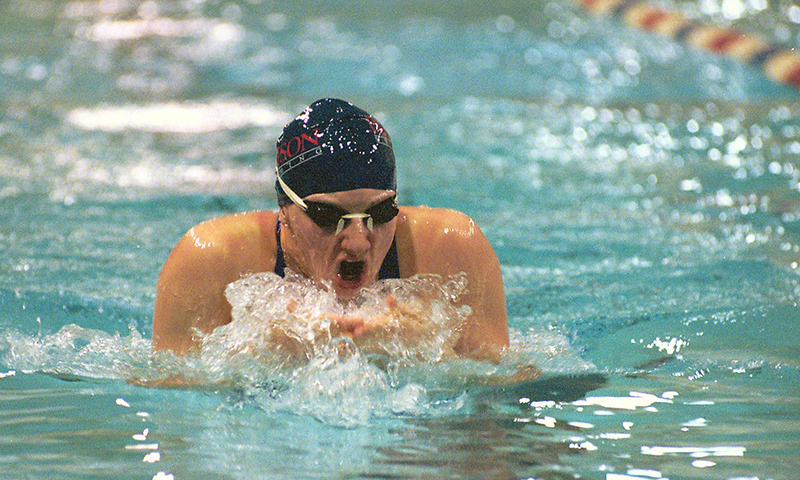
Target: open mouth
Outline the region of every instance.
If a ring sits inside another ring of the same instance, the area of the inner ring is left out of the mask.
[[[364,261],[359,261],[353,262],[345,260],[341,262],[339,272],[341,279],[348,282],[355,282],[359,281],[361,277],[364,270]]]

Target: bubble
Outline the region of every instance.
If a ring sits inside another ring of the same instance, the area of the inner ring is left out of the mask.
[[[516,26],[515,20],[511,17],[507,15],[501,15],[497,17],[496,22],[495,22],[497,30],[503,33],[511,33]]]

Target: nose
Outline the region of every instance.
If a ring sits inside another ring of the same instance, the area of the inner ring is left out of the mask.
[[[365,222],[366,218],[350,218],[341,232],[341,247],[354,257],[359,257],[369,251],[371,247],[370,231]]]

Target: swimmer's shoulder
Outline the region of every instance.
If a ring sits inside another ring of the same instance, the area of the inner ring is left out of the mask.
[[[475,234],[477,227],[470,217],[461,212],[452,209],[434,208],[423,206],[402,206],[398,218],[398,231],[414,240],[420,241],[426,239],[430,240],[454,236],[465,238]]]
[[[240,241],[245,240],[250,241],[269,238],[274,242],[277,218],[277,211],[259,210],[232,214],[214,218],[200,223],[189,230],[186,235],[196,240],[216,244],[226,244],[233,241]]]
[[[180,353],[196,347],[191,331],[196,328],[206,333],[230,321],[230,307],[223,294],[228,284],[250,274],[274,269],[276,244],[275,231],[277,216],[275,212],[262,211],[236,214],[217,218],[203,222],[190,229],[176,244],[163,266],[158,280],[153,318],[153,345],[155,349],[170,349]]]
[[[232,214],[207,220],[193,227],[185,233],[176,246],[171,256],[191,257],[195,260],[219,261],[232,262],[237,269],[251,271],[273,268],[268,263],[274,264],[277,247],[276,234],[277,212],[264,210]]]
[[[455,210],[420,206],[418,207],[401,207],[396,230],[397,244],[402,276],[409,276],[418,273],[429,273],[450,274],[449,269],[463,263],[454,259],[472,255],[483,255],[492,250],[481,231],[471,218],[463,213]],[[464,270],[460,266],[455,270]]]

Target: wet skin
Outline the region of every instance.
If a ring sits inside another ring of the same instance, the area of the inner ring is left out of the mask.
[[[469,287],[458,303],[469,306],[472,312],[460,333],[455,349],[457,354],[478,358],[494,358],[509,344],[503,285],[499,262],[487,240],[471,219],[463,214],[452,210],[423,207],[400,207],[398,216],[384,224],[374,223],[371,233],[362,218],[348,219],[340,233],[318,227],[299,207],[291,203],[278,211],[252,211],[220,217],[196,225],[181,238],[167,258],[158,281],[153,320],[153,348],[183,354],[200,346],[194,330],[206,333],[231,321],[231,307],[223,293],[229,283],[255,273],[273,271],[276,260],[276,225],[279,218],[285,259],[288,267],[320,282],[329,283],[339,297],[346,300],[356,295],[359,288],[376,281],[380,267],[392,241],[396,238],[401,279],[418,274],[436,274],[446,278],[461,273],[466,275]],[[392,196],[394,191],[366,190],[309,195],[305,200],[330,202],[352,213],[359,213]],[[376,334],[380,326],[379,318],[371,321],[341,319],[340,333],[353,335]],[[387,303],[392,312],[403,314],[402,306],[394,309]]]

